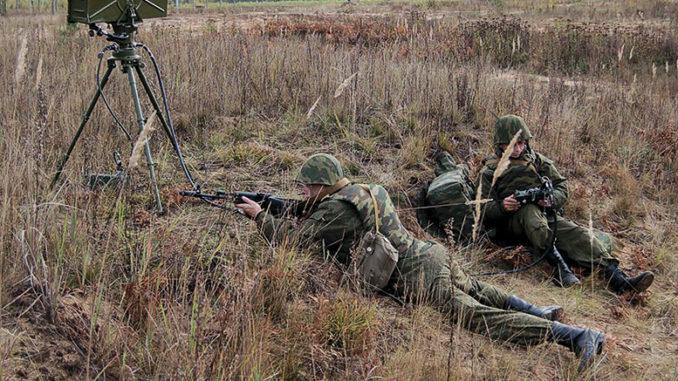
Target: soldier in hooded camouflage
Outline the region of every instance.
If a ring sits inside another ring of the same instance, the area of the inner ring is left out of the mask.
[[[605,245],[600,235],[593,234],[589,229],[580,226],[556,213],[548,219],[545,212],[561,210],[569,197],[566,180],[556,168],[555,163],[529,146],[532,135],[523,119],[514,115],[506,115],[497,119],[494,130],[495,155],[487,160],[480,172],[476,187],[482,189],[482,198],[492,200],[483,206],[483,222],[486,227],[496,229],[498,236],[515,238],[527,242],[538,251],[545,253],[545,257],[555,268],[555,280],[557,284],[566,287],[581,283],[570,270],[568,264],[589,268],[602,268],[607,278],[610,289],[617,293],[630,292],[643,292],[653,283],[654,273],[644,272],[635,277],[628,277],[618,267],[619,261],[611,254],[611,245]],[[543,199],[537,204],[530,203],[523,205],[515,199],[514,192],[540,186],[544,176],[551,180],[554,188],[552,205]],[[497,165],[506,149],[511,149],[508,167],[499,175],[493,185]],[[515,135],[519,136],[513,147],[507,147]]]
[[[429,301],[455,321],[472,331],[500,340],[525,345],[534,345],[547,341],[554,341],[571,349],[580,357],[582,367],[590,363],[594,356],[602,351],[604,335],[597,331],[558,323],[563,310],[560,306],[537,307],[518,297],[469,276],[454,261],[444,246],[435,242],[416,239],[402,224],[387,191],[380,185],[354,184],[344,177],[342,167],[336,158],[327,154],[318,154],[310,157],[303,165],[297,178],[304,196],[313,206],[297,227],[289,219],[273,217],[251,200],[244,199],[245,203],[236,205],[246,215],[255,220],[263,236],[273,244],[284,242],[317,248],[326,258],[330,257],[346,266],[351,260],[352,250],[363,236],[376,227],[399,252],[399,260],[387,286],[387,290],[415,302]]]

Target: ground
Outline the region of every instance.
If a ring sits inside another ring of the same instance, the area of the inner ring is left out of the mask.
[[[676,154],[678,138],[678,37],[675,30],[678,6],[675,2],[423,2],[324,2],[226,5],[174,11],[166,18],[145,21],[137,38],[153,50],[160,64],[177,133],[190,169],[205,189],[255,190],[295,197],[293,177],[306,156],[327,151],[339,157],[351,179],[382,183],[394,197],[405,225],[420,238],[430,238],[415,222],[416,195],[433,177],[433,153],[444,148],[476,173],[490,149],[491,126],[495,116],[512,112],[524,116],[535,136],[534,147],[553,159],[568,178],[571,195],[565,214],[584,225],[612,233],[623,268],[631,273],[652,269],[658,277],[650,291],[637,297],[619,297],[606,290],[599,275],[586,276],[581,287],[561,289],[551,285],[546,265],[514,275],[483,278],[538,304],[560,304],[566,309],[566,322],[600,329],[608,335],[605,354],[584,377],[603,379],[677,379],[678,274],[676,259]],[[95,87],[97,53],[106,42],[86,36],[86,26],[66,27],[63,16],[30,15],[10,11],[0,24],[0,95],[2,206],[0,282],[0,379],[278,379],[576,379],[576,358],[564,348],[549,344],[527,349],[498,344],[452,325],[429,305],[403,306],[385,296],[362,297],[339,285],[339,268],[297,248],[270,247],[259,238],[253,223],[234,213],[179,196],[177,191],[188,188],[161,127],[156,125],[151,141],[166,213],[155,214],[144,161],[124,186],[92,191],[82,184],[82,174],[111,171],[111,152],[118,148],[127,166],[137,131],[126,79],[116,71],[106,91],[107,101],[134,139],[128,143],[102,104],[98,105],[56,189],[47,189],[57,163],[71,139]],[[451,257],[473,273],[519,266],[531,261],[525,248],[500,248],[482,240],[469,246],[446,241]],[[147,57],[147,77],[156,83]]]

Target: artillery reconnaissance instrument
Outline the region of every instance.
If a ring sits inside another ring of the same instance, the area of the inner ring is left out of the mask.
[[[162,127],[170,141],[179,161],[181,167],[189,183],[196,189],[198,189],[185,163],[176,136],[159,67],[150,49],[142,44],[135,41],[135,37],[139,23],[145,19],[166,16],[168,0],[68,0],[68,21],[74,23],[83,23],[89,26],[91,37],[97,36],[103,37],[111,43],[98,52],[99,64],[97,68],[96,90],[82,118],[78,129],[67,150],[59,163],[51,184],[52,189],[58,181],[69,158],[89,119],[99,99],[103,100],[118,126],[122,129],[131,141],[131,136],[119,121],[109,106],[104,95],[104,90],[114,69],[118,66],[128,79],[139,131],[143,132],[146,123],[137,88],[136,76],[138,76]],[[144,152],[148,164],[151,185],[157,211],[162,214],[163,209],[158,187],[153,159],[149,142],[145,141]],[[157,79],[163,104],[163,110],[158,102],[143,71],[144,65],[141,54],[145,52],[151,60]],[[101,178],[88,179],[87,183],[96,183],[102,180],[110,181],[125,174],[119,170],[113,175],[93,175]],[[110,56],[107,60],[107,68],[102,77],[99,76],[101,65],[104,55],[109,52]],[[112,32],[102,29],[96,23],[107,23],[112,28]]]
[[[167,15],[168,0],[78,0],[69,0],[68,5],[68,14],[67,19],[69,23],[83,23],[89,25],[99,23],[108,23],[114,25],[132,25],[144,19],[159,17],[163,17]]]
[[[83,23],[89,26],[90,37],[103,37],[110,43],[97,54],[99,61],[97,68],[95,93],[82,117],[80,124],[68,148],[58,165],[50,186],[51,189],[56,185],[70,156],[76,145],[99,99],[103,101],[118,126],[131,142],[131,136],[120,122],[110,107],[104,95],[104,90],[114,69],[118,66],[128,80],[140,135],[147,126],[137,88],[137,76],[145,91],[156,115],[178,158],[179,164],[193,190],[180,192],[184,196],[197,198],[219,208],[226,209],[226,206],[214,201],[233,198],[233,194],[219,192],[212,194],[202,192],[186,165],[176,135],[170,112],[166,93],[157,61],[149,48],[134,40],[139,24],[145,19],[166,16],[168,0],[68,0],[68,21],[72,23]],[[298,214],[303,207],[300,202],[280,198],[269,194],[238,192],[236,198],[231,201],[242,201],[242,197],[251,197],[267,209],[276,212],[286,212]],[[104,185],[124,179],[125,173],[119,154],[116,150],[114,156],[116,163],[116,172],[112,174],[102,174],[90,175],[86,182],[89,186]],[[144,144],[144,152],[148,165],[151,185],[157,212],[162,214],[163,210],[150,145],[147,140]],[[162,100],[162,109],[156,98],[144,73],[141,53],[146,53],[153,66]],[[100,77],[100,69],[104,55],[110,52],[105,73]],[[112,29],[112,33],[100,27],[97,23],[108,23]]]

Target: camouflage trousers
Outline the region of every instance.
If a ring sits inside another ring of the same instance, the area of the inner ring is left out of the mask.
[[[557,215],[556,232],[556,246],[566,260],[571,264],[583,267],[602,266],[612,263],[618,264],[618,260],[611,254],[609,249],[595,235],[590,233],[589,229],[582,227],[571,221]],[[551,229],[546,217],[540,208],[532,203],[523,206],[509,218],[505,229],[497,228],[515,237],[528,241],[541,254],[551,242]]]
[[[436,243],[417,241],[409,251],[400,257],[394,277],[396,292],[416,302],[430,302],[442,312],[448,315],[454,324],[459,324],[464,328],[497,340],[524,345],[535,345],[546,341],[551,333],[551,322],[547,320],[523,313],[504,309],[510,295],[503,290],[475,279],[466,274],[450,256],[444,246]]]

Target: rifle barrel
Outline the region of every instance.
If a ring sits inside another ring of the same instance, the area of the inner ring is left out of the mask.
[[[305,212],[306,203],[300,200],[290,199],[285,198],[266,193],[237,191],[239,192],[228,192],[218,191],[213,194],[202,193],[200,190],[179,191],[182,196],[198,198],[208,202],[216,200],[226,200],[236,204],[244,202],[243,196],[261,205],[263,209],[268,209],[273,215],[284,215],[289,214],[299,216]]]

